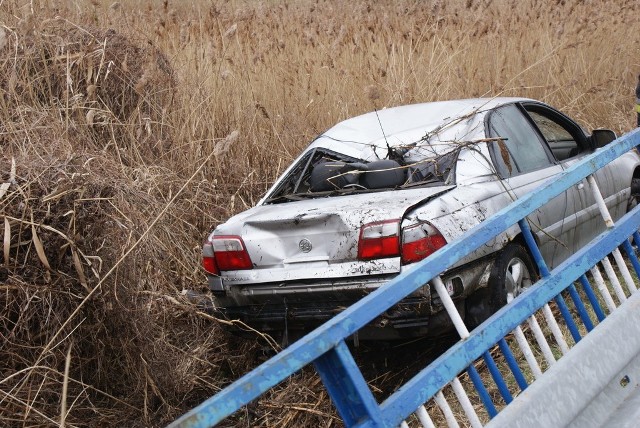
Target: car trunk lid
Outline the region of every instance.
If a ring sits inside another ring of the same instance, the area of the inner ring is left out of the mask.
[[[361,225],[381,221],[401,219],[407,210],[454,187],[449,185],[405,190],[380,192],[300,201],[280,204],[258,206],[233,218],[216,229],[216,235],[237,235],[242,238],[253,264],[252,270],[222,272],[222,277],[236,284],[312,279],[320,277],[333,278],[349,276],[393,273],[401,270],[399,257],[365,261],[358,260],[358,244]]]

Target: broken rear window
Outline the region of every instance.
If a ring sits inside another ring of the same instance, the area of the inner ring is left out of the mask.
[[[449,183],[450,173],[454,166],[459,150],[453,150],[447,153],[438,155],[434,153],[432,158],[413,160],[418,149],[412,147],[404,150],[400,148],[390,148],[388,159],[381,159],[370,162],[344,155],[327,149],[317,148],[310,151],[301,158],[267,199],[265,203],[277,203],[319,197],[325,197],[414,187]],[[409,163],[405,158],[412,159]]]

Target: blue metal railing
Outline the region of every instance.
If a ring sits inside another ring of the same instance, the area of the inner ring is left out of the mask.
[[[488,350],[497,345],[519,388],[523,391],[528,384],[504,337],[550,302],[554,301],[574,343],[581,339],[580,329],[591,331],[595,323],[604,320],[605,314],[585,274],[619,246],[625,250],[636,272],[640,276],[640,264],[627,237],[633,236],[639,244],[640,215],[634,210],[551,272],[545,265],[525,218],[534,211],[607,164],[640,144],[640,131],[636,130],[584,158],[534,192],[520,199],[419,263],[412,269],[404,272],[226,388],[172,423],[170,427],[208,427],[216,424],[288,377],[310,364],[314,365],[346,426],[397,426],[464,372],[468,374],[490,418],[499,412],[472,363],[482,357],[505,403],[509,403],[513,397]],[[375,399],[345,342],[354,333],[404,298],[514,224],[518,224],[542,277],[537,283],[470,333],[380,404]],[[597,320],[592,320],[574,285],[578,280]],[[578,313],[579,324],[575,323],[571,311]],[[563,297],[563,293],[569,296],[569,304]]]

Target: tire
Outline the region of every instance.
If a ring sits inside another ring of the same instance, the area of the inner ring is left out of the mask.
[[[514,297],[520,294],[534,283],[537,277],[537,271],[529,254],[522,245],[515,243],[510,243],[497,255],[490,273],[487,287],[476,292],[467,298],[465,319],[468,327],[471,329],[476,327],[507,303],[507,295],[511,293]]]
[[[636,178],[633,178],[631,184],[630,188],[631,192],[627,205],[627,212],[631,211],[634,208],[640,203],[640,179]]]
[[[636,178],[633,178],[631,183],[630,190],[630,194],[627,205],[626,212],[628,213],[637,206],[640,202],[640,179]],[[630,236],[629,241],[633,246],[637,247],[640,243],[636,243],[634,239]]]

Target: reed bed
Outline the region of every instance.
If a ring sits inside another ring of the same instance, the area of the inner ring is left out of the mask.
[[[268,343],[260,338],[239,339],[226,334],[223,323],[201,312],[185,298],[185,289],[206,291],[204,274],[199,267],[200,243],[208,231],[231,215],[253,205],[279,174],[312,138],[339,120],[369,111],[407,103],[481,96],[524,96],[544,100],[580,120],[585,128],[608,127],[621,134],[635,126],[633,91],[639,70],[640,36],[636,19],[640,6],[635,0],[573,2],[560,0],[410,1],[193,1],[88,1],[0,0],[0,204],[2,247],[0,262],[0,419],[5,426],[163,426],[258,364]],[[228,426],[338,426],[342,425],[314,372],[305,370],[225,422]],[[386,363],[370,381],[376,393],[394,389],[402,372]]]

